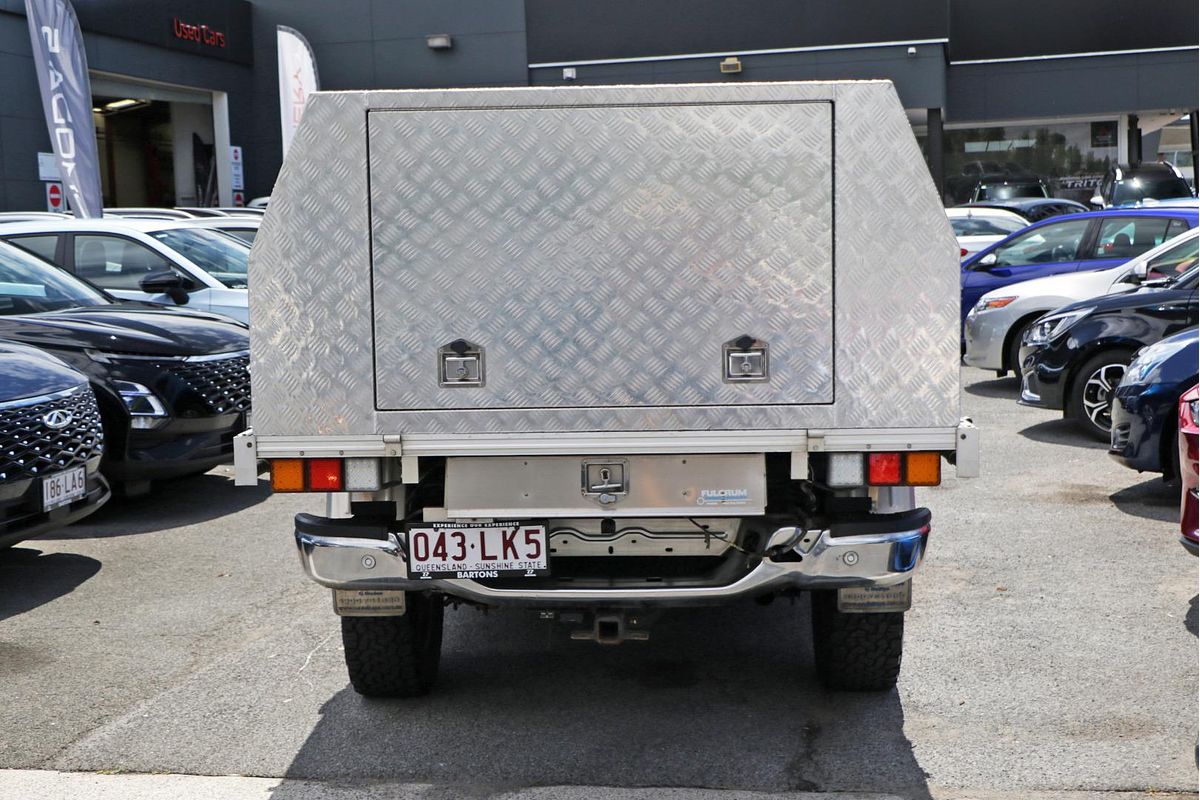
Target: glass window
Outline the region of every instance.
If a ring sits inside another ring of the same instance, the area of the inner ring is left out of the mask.
[[[1112,204],[1117,205],[1136,202],[1146,199],[1164,199],[1190,197],[1191,193],[1189,184],[1181,178],[1172,177],[1168,178],[1154,179],[1136,177],[1119,181],[1114,184]]]
[[[1078,257],[1079,246],[1090,223],[1089,219],[1082,219],[1050,223],[1016,236],[992,251],[998,258],[992,266],[1006,266],[1073,261]]]
[[[1000,200],[1008,200],[1021,197],[1048,197],[1045,187],[1039,183],[1003,183],[999,184],[981,184],[976,191],[975,201]]]
[[[1018,223],[1005,220],[985,219],[973,217],[969,218],[950,218],[951,226],[956,236],[967,236],[990,235],[1006,236],[1019,230],[1024,226]]]
[[[1184,220],[1177,218],[1173,218],[1168,224],[1166,236],[1168,240],[1189,230],[1189,227]]]
[[[1173,246],[1147,263],[1147,279],[1153,279],[1177,276],[1196,266],[1198,259],[1198,249],[1200,249],[1200,239],[1194,237],[1188,240]]]
[[[1148,251],[1166,240],[1166,233],[1169,220],[1161,217],[1116,217],[1103,220],[1095,247],[1091,258],[1132,258]]]
[[[199,228],[187,229],[180,228],[155,232],[151,235],[207,272],[226,286],[232,288],[246,288],[249,247],[226,235],[213,231]]]
[[[45,262],[16,247],[0,244],[0,315],[24,314],[58,310],[75,307],[104,305],[110,302],[101,293],[62,270]]]
[[[74,239],[74,270],[75,274],[105,289],[141,291],[139,281],[153,272],[172,271],[172,265],[163,257],[141,243],[121,237],[101,234],[75,234]]]
[[[16,236],[8,238],[8,241],[52,263],[57,263],[55,259],[58,241],[58,236],[53,234],[41,235]]]
[[[250,228],[246,229],[228,229],[222,230],[222,232],[249,245],[253,243],[257,232],[257,228]]]

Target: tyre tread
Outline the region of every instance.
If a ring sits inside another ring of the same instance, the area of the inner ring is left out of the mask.
[[[812,619],[814,652],[819,680],[828,688],[849,691],[879,691],[891,689],[896,684],[902,661],[904,612],[868,613],[845,613],[837,610],[835,591],[812,593]]]

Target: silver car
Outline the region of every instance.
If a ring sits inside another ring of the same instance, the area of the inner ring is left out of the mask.
[[[1106,270],[1067,273],[1011,284],[984,294],[967,316],[964,329],[966,351],[963,360],[967,365],[994,370],[1001,376],[1009,370],[1019,372],[1019,350],[1025,330],[1046,313],[1070,303],[1105,294],[1135,289],[1143,280],[1176,275],[1196,265],[1200,229],[1193,228],[1118,266]]]

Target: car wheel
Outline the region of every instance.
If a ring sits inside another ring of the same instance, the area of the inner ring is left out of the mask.
[[[837,610],[837,590],[811,592],[811,607],[814,654],[818,676],[822,684],[829,689],[848,691],[882,691],[895,686],[901,665],[904,619],[904,612],[868,613],[848,613]]]
[[[1132,359],[1132,354],[1125,350],[1110,350],[1095,355],[1080,368],[1072,387],[1068,412],[1090,436],[1100,441],[1109,442],[1112,422],[1111,407],[1114,392]]]
[[[406,592],[406,612],[403,616],[385,617],[341,617],[345,661],[353,688],[362,695],[378,697],[410,697],[429,693],[437,676],[442,640],[444,605],[441,596],[414,592]]]
[[[1017,378],[1021,379],[1021,372],[1020,351],[1025,334],[1038,318],[1036,316],[1029,319],[1019,321],[1013,330],[1009,342],[1007,356],[1007,366]]]

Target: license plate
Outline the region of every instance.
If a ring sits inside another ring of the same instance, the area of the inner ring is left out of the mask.
[[[66,505],[86,495],[86,467],[82,466],[67,471],[46,476],[42,480],[43,510],[48,511]]]
[[[438,577],[461,578],[486,578],[512,576],[532,577],[549,573],[547,536],[544,526],[512,523],[462,526],[446,525],[416,526],[409,528],[407,542],[409,572],[423,579]]]
[[[889,586],[855,587],[839,589],[837,601],[839,612],[860,613],[906,611],[911,607],[911,580]]]

